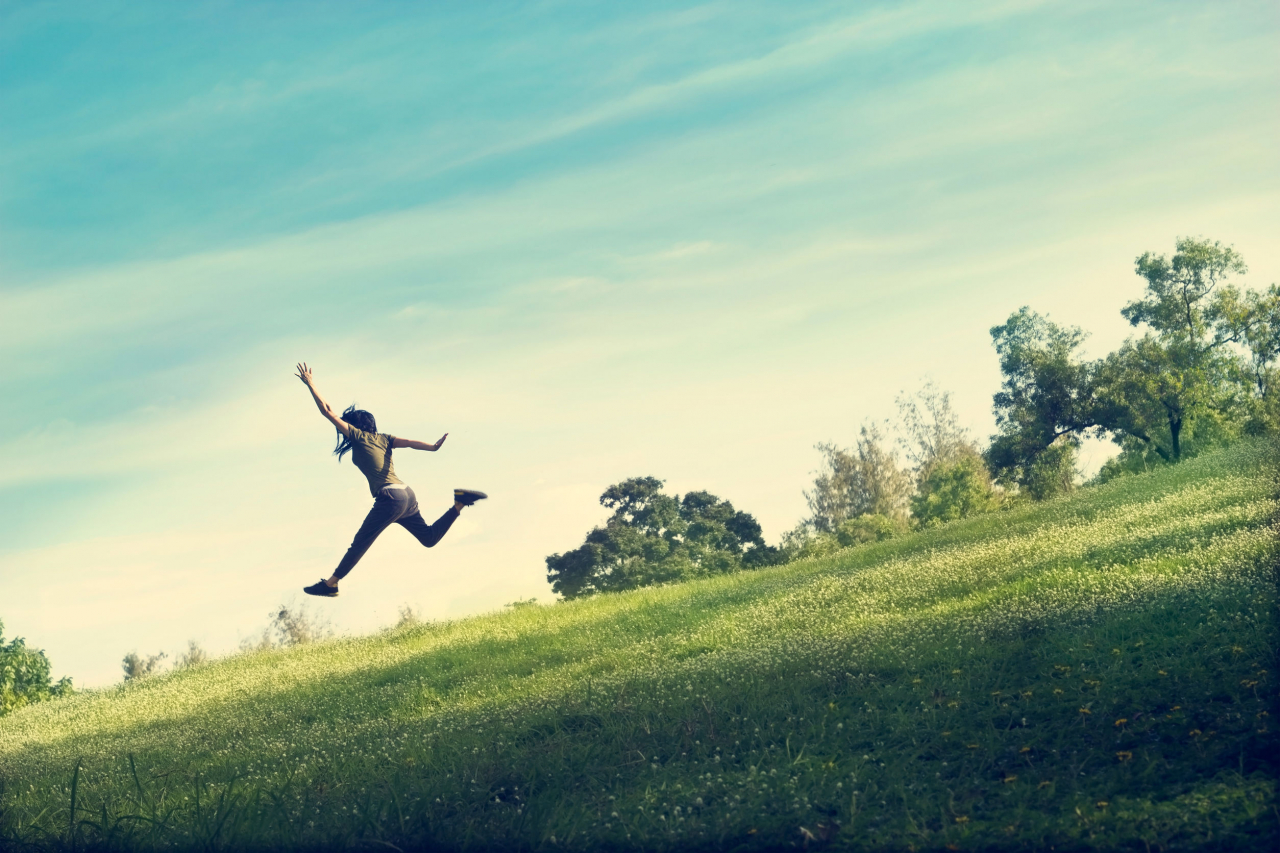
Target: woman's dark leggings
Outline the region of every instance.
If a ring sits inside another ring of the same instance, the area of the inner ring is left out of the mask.
[[[458,509],[452,507],[433,524],[428,525],[420,513],[414,492],[409,487],[399,488],[384,488],[377,496],[374,504],[345,555],[334,572],[334,576],[340,579],[346,576],[361,558],[379,535],[394,522],[402,525],[426,547],[432,547],[442,538],[459,515]]]

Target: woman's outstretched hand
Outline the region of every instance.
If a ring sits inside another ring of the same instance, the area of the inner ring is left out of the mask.
[[[446,433],[434,444],[433,450],[438,450],[442,446],[444,442],[447,437],[448,433]]]
[[[312,373],[310,368],[304,363],[299,363],[296,367],[298,373],[296,374],[301,381],[309,387],[312,385]]]

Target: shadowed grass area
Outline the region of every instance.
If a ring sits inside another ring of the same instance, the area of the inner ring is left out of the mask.
[[[1277,837],[1274,724],[1276,448],[1259,441],[1047,504],[979,518],[818,560],[709,580],[237,657],[145,682],[38,706],[0,720],[0,837],[12,846],[141,849],[420,847],[464,848],[997,849],[1270,849]]]

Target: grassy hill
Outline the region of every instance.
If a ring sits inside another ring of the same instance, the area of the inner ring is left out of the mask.
[[[150,848],[589,848],[1118,849],[1270,849],[1277,837],[1275,714],[1277,457],[1271,444],[1245,443],[1172,469],[814,561],[700,582],[410,628],[283,651],[237,656],[189,671],[24,710],[0,721],[0,846]]]

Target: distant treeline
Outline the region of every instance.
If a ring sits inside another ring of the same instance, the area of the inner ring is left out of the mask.
[[[810,513],[774,547],[765,544],[755,518],[708,492],[691,492],[682,498],[661,493],[662,481],[652,477],[634,478],[608,488],[599,501],[615,513],[575,550],[545,558],[553,591],[567,598],[748,569],[814,556],[1034,500],[1046,500],[1078,486],[1077,452],[1084,436],[1108,437],[1121,448],[1093,479],[1098,482],[1171,464],[1242,436],[1280,432],[1280,396],[1276,389],[1280,338],[1280,289],[1273,283],[1265,292],[1243,288],[1232,279],[1248,270],[1235,249],[1207,239],[1179,238],[1172,258],[1147,252],[1135,259],[1135,271],[1145,284],[1141,297],[1123,306],[1120,314],[1143,333],[1102,358],[1088,359],[1082,353],[1085,331],[1060,325],[1024,306],[990,331],[1004,381],[992,400],[998,430],[983,447],[960,425],[948,393],[932,385],[897,400],[897,420],[864,425],[853,448],[819,443],[823,466],[805,495]]]

